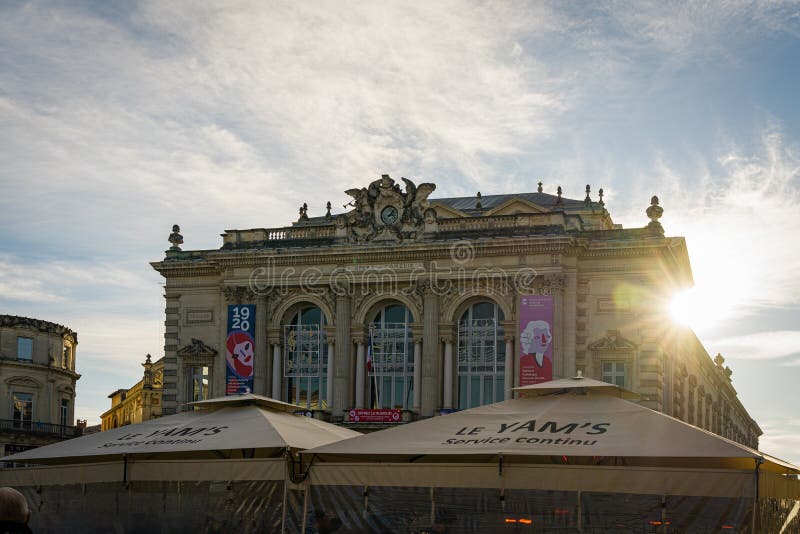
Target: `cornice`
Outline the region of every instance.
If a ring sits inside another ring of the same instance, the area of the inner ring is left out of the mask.
[[[49,334],[57,335],[63,338],[68,336],[72,338],[73,342],[77,344],[77,333],[63,325],[39,319],[12,315],[0,315],[0,328],[25,328]]]
[[[323,264],[350,265],[356,256],[360,264],[419,261],[444,260],[451,259],[450,247],[444,245],[451,241],[438,241],[417,244],[410,246],[378,247],[340,246],[309,249],[292,249],[288,251],[236,251],[220,250],[208,252],[209,257],[203,260],[166,260],[158,262],[151,262],[151,266],[165,276],[181,277],[186,276],[219,275],[226,269],[241,267],[304,265],[310,264],[315,265]],[[469,241],[475,248],[475,255],[483,257],[510,255],[545,253],[570,253],[573,239],[568,236],[541,238],[511,238],[487,242]]]
[[[452,259],[449,245],[460,240],[459,239],[437,240],[390,246],[372,245],[362,246],[349,244],[320,247],[273,249],[230,250],[224,249],[192,252],[186,259],[170,259],[151,263],[152,267],[166,277],[191,277],[223,274],[226,269],[241,267],[308,265],[350,265],[355,257],[359,264],[446,260]],[[472,245],[475,258],[537,254],[560,254],[580,259],[638,257],[663,257],[670,241],[663,239],[630,239],[607,243],[596,243],[598,237],[588,238],[566,234],[555,236],[498,237],[466,240]],[[199,253],[204,255],[203,259],[198,258]]]
[[[77,380],[81,378],[81,375],[71,370],[55,366],[33,362],[22,361],[13,359],[0,358],[0,367],[17,367],[25,369],[33,369],[39,372],[48,373],[46,374],[54,373],[68,377],[72,380]]]

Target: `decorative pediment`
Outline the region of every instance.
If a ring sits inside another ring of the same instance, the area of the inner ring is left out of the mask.
[[[434,202],[431,204],[431,208],[434,209],[439,219],[457,218],[461,218],[469,216],[467,214],[459,210],[438,202]]]
[[[636,350],[636,345],[631,341],[625,338],[616,330],[608,330],[606,336],[588,345],[589,350],[597,352],[631,352]]]
[[[41,388],[42,384],[38,381],[32,378],[24,376],[13,376],[5,380],[5,382],[9,387],[13,386],[20,387],[37,388]]]
[[[520,213],[528,214],[531,213],[545,213],[549,211],[545,208],[523,198],[518,197],[514,197],[490,210],[485,213],[486,216],[510,215]]]
[[[368,187],[350,189],[344,192],[353,198],[350,204],[354,209],[336,219],[337,237],[346,237],[350,242],[360,243],[374,241],[399,241],[420,239],[424,233],[436,223],[437,213],[431,208],[427,198],[437,187],[431,183],[423,183],[418,186],[406,178],[401,178],[406,186],[405,192],[389,175],[383,175],[381,179],[374,181]]]
[[[215,357],[217,355],[217,351],[200,340],[193,338],[190,344],[183,347],[177,351],[177,354],[184,359],[206,359]]]

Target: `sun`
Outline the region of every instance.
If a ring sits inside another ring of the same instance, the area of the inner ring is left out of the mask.
[[[713,315],[708,308],[708,305],[698,298],[698,292],[696,288],[692,288],[680,292],[674,295],[670,302],[669,310],[672,320],[680,325],[689,327],[699,330],[707,328],[713,324]]]
[[[696,276],[697,285],[691,288],[674,294],[669,303],[670,316],[675,323],[692,328],[695,332],[712,330],[716,326],[736,315],[746,303],[745,300],[752,290],[748,282],[749,278],[742,275],[740,267],[727,270],[716,270],[713,276]]]

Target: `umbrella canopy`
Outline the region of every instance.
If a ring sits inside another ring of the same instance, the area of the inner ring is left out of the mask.
[[[551,458],[573,463],[583,456],[590,463],[623,463],[627,465],[687,465],[752,468],[755,460],[783,472],[800,472],[800,468],[645,407],[604,393],[608,384],[602,383],[595,393],[588,378],[581,388],[566,388],[569,392],[521,398],[479,407],[380,431],[305,451],[324,460],[395,461],[421,460],[484,461],[501,457],[518,461],[537,458],[547,464]]]
[[[596,393],[603,393],[607,395],[628,399],[638,399],[642,396],[634,392],[613,384],[584,377],[580,373],[574,377],[544,382],[532,385],[514,388],[522,397],[531,397],[551,394],[555,392],[566,392],[572,390],[590,390]]]
[[[316,447],[361,434],[354,431],[311,418],[287,412],[301,408],[261,396],[249,394],[208,400],[194,403],[204,409],[185,412],[53,444],[6,457],[0,460],[25,463],[71,463],[112,459],[125,455],[135,455],[156,458],[166,454],[170,458],[183,457],[187,458],[206,457],[213,458],[232,457],[224,452],[254,449],[254,454],[260,457],[274,456],[287,448],[302,449]]]

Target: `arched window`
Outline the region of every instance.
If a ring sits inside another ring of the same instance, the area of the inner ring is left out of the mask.
[[[300,309],[293,317],[289,324],[284,325],[284,401],[311,409],[326,409],[328,357],[324,327],[325,317],[320,308],[311,306]]]
[[[465,409],[504,400],[505,348],[503,328],[500,323],[504,320],[503,312],[495,303],[488,301],[473,303],[462,315],[458,324],[458,409]]]
[[[413,402],[413,345],[411,329],[412,315],[405,305],[390,305],[380,309],[369,326],[372,346],[372,354],[371,369],[368,373],[368,405],[373,408],[393,408],[408,409]]]

